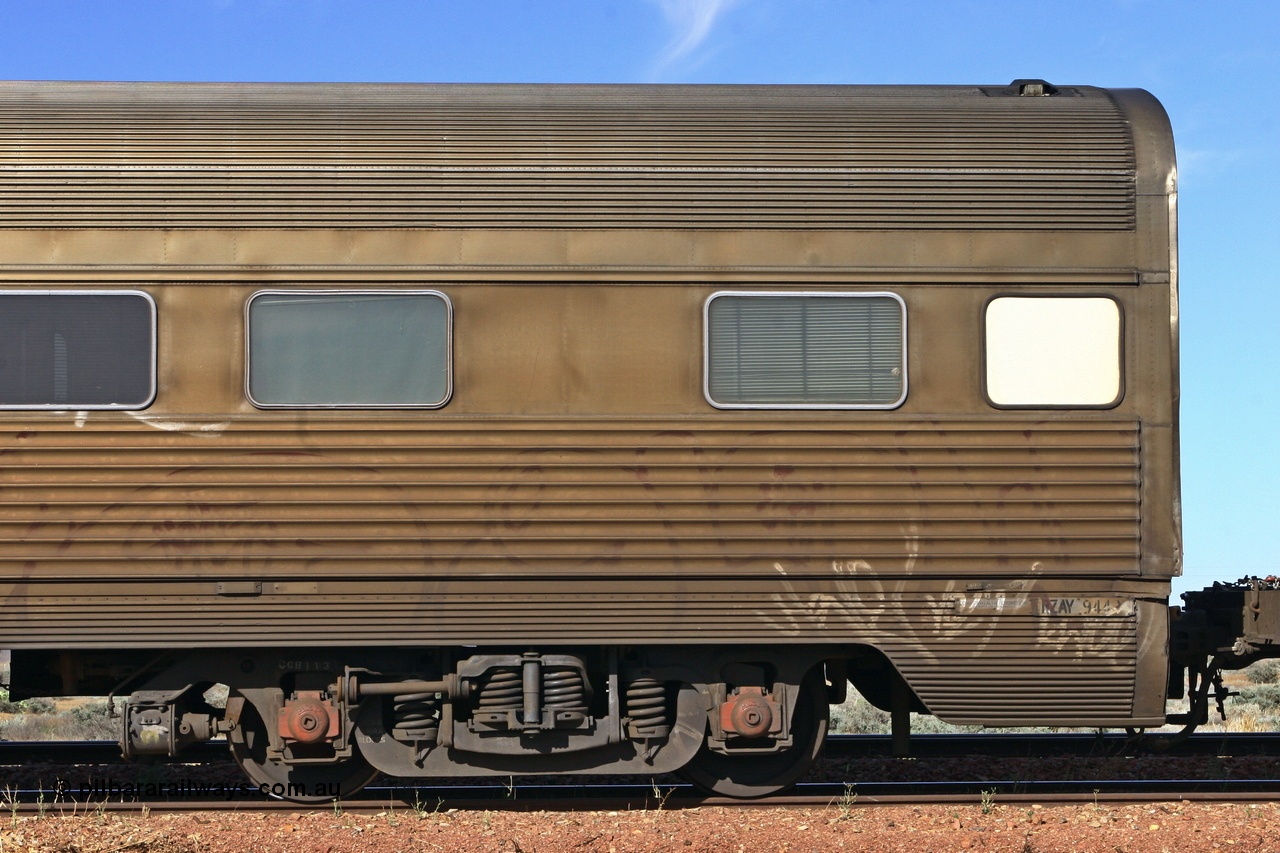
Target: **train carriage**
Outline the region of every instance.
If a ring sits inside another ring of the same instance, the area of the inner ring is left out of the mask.
[[[1146,726],[1166,721],[1170,579],[1179,573],[1175,167],[1168,118],[1147,92],[1018,82],[990,87],[329,85],[0,83],[0,647],[13,648],[13,695],[125,695],[122,746],[127,755],[168,755],[220,735],[253,781],[300,800],[352,793],[380,771],[402,776],[680,771],[709,790],[754,797],[790,785],[822,747],[828,705],[853,686],[901,722],[911,710],[963,724]],[[204,698],[215,683],[231,689],[225,709]]]

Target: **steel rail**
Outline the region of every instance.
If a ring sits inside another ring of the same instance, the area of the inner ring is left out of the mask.
[[[677,810],[710,807],[749,808],[823,807],[846,808],[934,805],[1060,805],[1183,802],[1241,803],[1274,802],[1280,790],[1280,779],[1263,780],[1189,780],[1057,782],[919,783],[800,784],[792,793],[750,801],[704,796],[688,785],[654,786],[606,784],[426,787],[382,787],[365,789],[357,798],[334,803],[304,804],[258,796],[191,798],[78,797],[35,790],[7,791],[1,804],[8,811],[29,814],[83,815],[101,812],[200,812],[249,811],[397,813],[424,816],[451,811],[612,811]]]
[[[918,734],[910,737],[910,758],[932,758],[973,756],[1010,757],[1103,756],[1134,754],[1180,756],[1280,756],[1280,732],[1259,733],[1202,732],[1194,734],[1182,744],[1166,749],[1160,748],[1160,733],[1137,737],[1120,732],[1002,733],[977,733],[955,734]],[[826,753],[827,757],[891,757],[893,753],[891,735],[834,735],[827,738]]]

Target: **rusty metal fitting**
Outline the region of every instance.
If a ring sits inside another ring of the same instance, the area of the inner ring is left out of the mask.
[[[411,680],[384,682],[371,682],[360,680],[365,676],[352,673],[340,680],[334,689],[341,688],[346,701],[353,703],[372,696],[391,696],[412,693],[439,693],[450,699],[468,699],[471,694],[471,684],[454,673],[446,674],[441,680]]]
[[[721,729],[725,735],[736,735],[749,738],[758,738],[770,733],[779,731],[781,717],[776,704],[772,698],[760,686],[741,686],[737,692],[720,706],[720,717]]]
[[[278,732],[283,739],[304,743],[315,743],[336,738],[340,730],[338,713],[334,706],[322,699],[319,691],[312,692],[299,692],[294,698],[287,700],[280,714]]]

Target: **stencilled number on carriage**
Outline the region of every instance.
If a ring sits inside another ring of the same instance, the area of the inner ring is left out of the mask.
[[[1013,594],[979,595],[955,599],[955,613],[975,616],[1032,615],[1044,617],[1126,617],[1134,615],[1136,608],[1134,600],[1116,597],[1073,597]]]
[[[278,665],[279,670],[300,672],[313,671],[330,671],[332,667],[331,662],[327,661],[307,660],[281,660]]]
[[[1124,616],[1132,615],[1136,610],[1132,599],[1104,597],[1061,598],[1043,597],[1038,599],[1040,615]]]
[[[1040,598],[1040,613],[1046,615],[1067,615],[1073,613],[1078,600],[1063,598]]]
[[[1134,602],[1130,599],[1108,598],[1086,598],[1081,600],[1081,606],[1084,613],[1088,615],[1131,615],[1134,611]]]

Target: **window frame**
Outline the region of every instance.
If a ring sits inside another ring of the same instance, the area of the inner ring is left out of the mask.
[[[1126,347],[1127,327],[1124,303],[1112,293],[1066,292],[1037,292],[1033,293],[1003,292],[991,295],[981,305],[978,322],[980,333],[980,387],[983,400],[993,408],[1000,410],[1102,411],[1116,408],[1124,401],[1127,392],[1126,377]],[[1003,298],[1042,299],[1046,298],[1069,299],[1091,298],[1109,300],[1115,304],[1118,316],[1117,345],[1118,388],[1115,398],[1107,403],[1095,404],[1066,404],[1056,403],[1024,404],[998,403],[993,400],[988,389],[988,361],[989,357],[987,323],[987,313],[992,303]]]
[[[453,334],[454,314],[452,301],[445,292],[435,289],[404,289],[386,288],[368,289],[332,288],[284,289],[275,288],[256,291],[249,296],[244,306],[244,390],[246,399],[256,408],[268,410],[438,410],[448,405],[453,395]],[[269,403],[254,399],[251,383],[252,355],[252,326],[251,311],[254,300],[263,296],[309,296],[430,296],[439,298],[444,303],[446,320],[445,337],[445,393],[439,403]]]
[[[150,313],[149,331],[151,340],[148,394],[144,402],[133,404],[84,404],[64,403],[42,404],[18,404],[0,403],[0,411],[42,411],[63,412],[86,411],[140,411],[151,407],[155,402],[158,392],[158,309],[155,299],[149,292],[138,289],[109,289],[103,288],[81,289],[8,289],[0,289],[0,296],[17,295],[22,296],[141,296],[147,303]]]
[[[708,295],[703,306],[703,369],[702,388],[704,399],[714,408],[724,410],[794,410],[888,411],[900,408],[906,401],[909,393],[908,348],[908,314],[905,300],[897,293],[886,291],[824,291],[802,290],[721,290]],[[888,297],[898,303],[901,320],[901,356],[902,390],[898,398],[890,403],[853,404],[849,403],[729,403],[716,401],[712,396],[710,386],[711,363],[710,312],[712,301],[725,296],[736,297],[794,297],[851,298]]]

